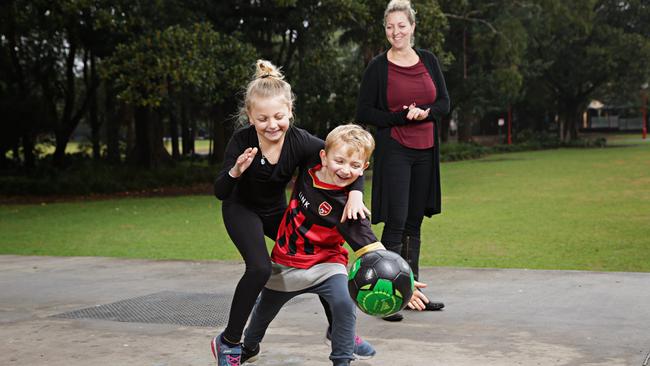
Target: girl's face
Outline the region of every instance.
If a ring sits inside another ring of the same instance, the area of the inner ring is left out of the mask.
[[[248,114],[249,122],[254,125],[260,142],[264,141],[268,143],[275,143],[283,141],[286,132],[290,125],[290,119],[292,116],[291,106],[287,103],[286,99],[281,96],[266,98],[257,98],[253,100],[247,114]]]
[[[394,11],[389,13],[385,20],[385,32],[388,40],[392,47],[399,50],[411,47],[410,43],[415,29],[415,24],[411,24],[406,14],[402,11]]]

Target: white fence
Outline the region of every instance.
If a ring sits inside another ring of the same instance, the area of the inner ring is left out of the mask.
[[[598,117],[591,117],[590,128],[607,128],[623,130],[642,130],[642,117],[628,118],[620,118],[617,116],[602,116]]]

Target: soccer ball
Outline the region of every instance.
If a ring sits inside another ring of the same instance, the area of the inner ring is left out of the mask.
[[[381,317],[393,314],[403,309],[411,298],[414,290],[414,279],[412,271],[407,262],[396,253],[386,250],[378,250],[367,253],[356,260],[349,272],[348,288],[351,296],[361,311],[367,314]]]

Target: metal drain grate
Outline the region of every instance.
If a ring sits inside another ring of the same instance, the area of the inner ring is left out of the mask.
[[[188,293],[165,291],[139,297],[123,300],[108,304],[76,310],[60,314],[54,315],[55,318],[108,320],[122,322],[165,324],[205,327],[214,327],[226,325],[233,294],[195,293]],[[301,295],[291,300],[287,305],[294,304],[306,300]]]

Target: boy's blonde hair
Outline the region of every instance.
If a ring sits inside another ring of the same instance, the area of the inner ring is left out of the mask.
[[[284,76],[277,67],[267,60],[258,59],[256,63],[256,69],[254,77],[248,84],[246,88],[243,104],[239,112],[239,116],[240,122],[244,125],[248,123],[248,113],[252,106],[253,100],[257,98],[270,98],[278,96],[283,97],[292,111],[295,98],[292,92],[290,84],[284,80]]]
[[[365,161],[368,161],[375,147],[375,141],[371,134],[360,126],[355,124],[347,124],[345,125],[341,125],[333,129],[326,137],[324,149],[326,153],[335,146],[342,144],[347,145],[348,149],[346,153],[351,154],[355,152],[363,152]]]

